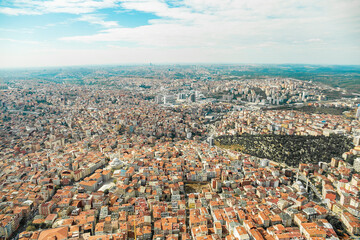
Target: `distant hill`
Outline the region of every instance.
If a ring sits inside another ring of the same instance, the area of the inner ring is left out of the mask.
[[[241,76],[249,79],[263,77],[276,77],[293,78],[301,80],[312,81],[327,84],[333,87],[338,87],[343,88],[355,93],[360,93],[360,66],[322,65],[280,64],[282,65],[262,64],[241,65],[237,64],[217,64],[207,65],[198,64],[194,65],[166,65],[146,66],[148,65],[98,66],[66,67],[32,68],[24,69],[0,69],[0,82],[6,82],[21,79],[36,79],[40,81],[48,81],[64,83],[87,84],[87,79],[93,79],[98,80],[113,76],[129,77],[127,76],[140,76],[146,78],[158,77],[158,71],[162,71],[163,76],[172,79],[186,78],[199,79],[206,76],[210,79],[216,80],[218,75]]]
[[[259,65],[249,66],[245,71],[241,71],[235,70],[230,72],[230,75],[246,76],[251,77],[259,77],[263,76],[278,77],[288,77],[303,80],[318,82],[323,83],[329,85],[333,87],[338,87],[343,88],[356,93],[360,93],[360,66],[356,65],[352,66],[330,65],[326,66],[320,65],[312,65],[285,64],[281,65]]]

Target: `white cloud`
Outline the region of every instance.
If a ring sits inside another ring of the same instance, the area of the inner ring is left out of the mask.
[[[4,32],[19,33],[33,33],[33,29],[27,28],[14,29],[12,28],[0,28],[0,31]]]
[[[88,15],[84,15],[77,19],[79,21],[83,21],[88,22],[92,24],[100,25],[103,27],[108,28],[119,27],[118,23],[115,21],[105,21],[103,18],[103,16],[92,14],[86,14]]]
[[[0,7],[0,13],[11,15],[32,15],[50,13],[63,13],[80,14],[91,13],[99,9],[115,7],[118,1],[116,0],[47,0],[43,1],[37,0],[14,0],[12,6]]]
[[[26,40],[22,40],[7,38],[0,38],[0,41],[4,41],[16,43],[27,44],[38,44],[41,42],[35,41]]]
[[[133,10],[152,13],[162,18],[151,20],[148,25],[132,28],[115,28],[102,31],[97,34],[86,36],[77,36],[62,38],[62,40],[91,42],[102,41],[108,42],[125,41],[133,42],[147,46],[180,47],[197,46],[220,46],[239,47],[239,44],[259,43],[275,41],[290,44],[294,41],[305,41],[309,39],[320,39],[324,30],[330,31],[344,27],[338,22],[334,22],[334,18],[343,16],[342,12],[336,14],[333,10],[339,1],[333,0],[322,0],[318,1],[304,0],[300,2],[296,0],[226,0],[222,1],[212,0],[193,0],[175,1],[176,7],[172,7],[162,0],[123,0],[120,4],[126,10]],[[351,0],[343,0],[351,3],[352,21],[357,15],[353,9],[360,9],[360,5]],[[341,3],[342,9],[346,8],[346,4]],[[331,25],[326,21],[332,21]]]
[[[324,41],[321,39],[317,38],[314,38],[306,40],[306,42],[315,43],[321,43]]]
[[[23,8],[16,8],[4,7],[0,7],[0,13],[8,15],[39,15],[42,13],[36,10]]]
[[[331,62],[336,62],[336,55],[342,56],[339,62],[351,61],[360,64],[359,44],[360,34],[360,0],[354,0],[235,0],[100,0],[49,0],[45,1],[23,0],[15,0],[13,7],[0,8],[0,12],[8,14],[32,14],[64,12],[82,15],[77,20],[99,25],[106,28],[92,35],[63,37],[59,39],[67,46],[73,42],[96,43],[100,46],[109,45],[109,49],[80,51],[73,48],[73,55],[80,55],[75,58],[83,64],[94,64],[103,59],[104,63],[141,62],[147,62],[147,58],[154,62],[244,62],[310,62],[314,60],[311,53],[318,54],[316,61]],[[136,27],[121,27],[114,21],[106,21],[103,15],[95,14],[98,9],[111,8],[117,6],[122,7],[114,9],[119,14],[128,11],[152,13],[160,18],[149,20],[148,24]],[[53,53],[59,56],[70,56],[70,49]],[[132,43],[135,47],[124,48],[120,46],[124,42]],[[46,56],[41,56],[43,63]]]

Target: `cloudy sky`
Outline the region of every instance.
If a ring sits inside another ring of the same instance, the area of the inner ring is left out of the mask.
[[[321,64],[360,64],[360,0],[118,0],[0,0],[0,68],[11,67],[83,65],[91,64],[176,63],[298,63]]]

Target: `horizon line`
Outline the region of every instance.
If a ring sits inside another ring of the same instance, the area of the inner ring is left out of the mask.
[[[320,66],[347,66],[360,67],[360,64],[325,64],[317,63],[319,64],[307,63],[214,63],[208,63],[200,62],[194,63],[190,62],[186,63],[185,62],[175,63],[177,62],[171,63],[155,63],[150,62],[146,63],[130,63],[108,64],[90,64],[68,65],[60,65],[38,66],[25,66],[3,67],[0,66],[0,71],[5,70],[11,70],[34,69],[57,68],[70,68],[93,67],[105,67],[136,66],[147,66],[151,67],[160,66],[194,66],[199,65],[199,66],[222,65],[244,66],[255,65],[287,65]]]

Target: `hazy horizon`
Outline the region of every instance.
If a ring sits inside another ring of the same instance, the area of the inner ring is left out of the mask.
[[[126,67],[124,66],[133,67],[140,67],[144,66],[148,67],[175,66],[185,67],[194,66],[202,66],[206,67],[213,66],[268,66],[297,66],[330,67],[359,67],[360,69],[360,64],[318,64],[296,63],[190,63],[192,62],[184,63],[177,63],[133,63],[111,64],[95,64],[73,65],[65,65],[43,66],[31,66],[23,67],[19,66],[9,67],[4,67],[0,66],[0,70],[17,70],[31,69],[64,68],[98,68],[105,67],[103,68],[120,67]]]

